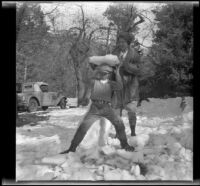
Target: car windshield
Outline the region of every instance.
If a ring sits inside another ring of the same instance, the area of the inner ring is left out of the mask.
[[[48,85],[41,85],[40,87],[42,92],[48,92]]]
[[[21,83],[17,83],[16,86],[16,91],[17,93],[21,93],[22,91],[22,84]]]

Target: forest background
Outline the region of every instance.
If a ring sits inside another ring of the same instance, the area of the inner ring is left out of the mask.
[[[111,53],[116,46],[119,32],[128,32],[132,34],[134,39],[132,44],[139,52],[141,56],[142,70],[142,74],[140,78],[140,88],[145,97],[161,97],[192,96],[193,66],[193,3],[170,3],[166,4],[156,3],[149,3],[148,8],[142,8],[143,6],[136,3],[107,3],[101,2],[101,5],[106,4],[106,8],[102,11],[92,8],[89,9],[87,3],[17,3],[16,8],[16,81],[21,83],[25,82],[40,81],[48,82],[50,91],[57,91],[62,92],[68,97],[77,97],[79,84],[82,79],[84,69],[87,65],[88,57],[94,55],[103,55]],[[99,6],[97,2],[93,2],[97,7]]]

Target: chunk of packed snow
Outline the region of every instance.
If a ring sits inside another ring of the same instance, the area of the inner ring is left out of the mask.
[[[171,154],[175,154],[179,152],[182,147],[180,143],[176,142],[174,143],[169,145],[168,143],[168,147],[169,149]]]
[[[140,174],[140,167],[137,165],[132,165],[130,172],[136,176],[139,176]]]
[[[18,166],[17,169],[16,173],[17,171],[16,178],[18,180],[43,180],[43,179],[48,177],[48,179],[53,178],[54,174],[53,170],[48,166],[34,165],[27,165],[22,167]]]
[[[94,180],[94,176],[93,175],[87,168],[81,167],[82,168],[78,169],[75,171],[73,173],[70,177],[70,180],[92,180],[90,181]]]
[[[143,151],[134,152],[130,152],[123,150],[119,149],[118,151],[117,149],[117,154],[123,157],[123,158],[131,160],[133,162],[143,162],[144,160],[144,156]]]
[[[120,144],[120,143],[119,139],[115,138],[108,137],[108,144],[114,146],[119,146]]]
[[[55,141],[55,143],[60,144],[60,140],[58,135],[55,135],[50,137],[42,136],[42,135],[38,137],[30,137],[23,135],[20,134],[16,134],[16,143],[17,145],[32,144],[36,145],[42,143],[47,142],[52,143],[50,142],[54,143]]]
[[[53,164],[59,164],[57,165],[64,163],[66,160],[66,155],[65,154],[63,155],[64,154],[61,154],[53,156],[43,158],[41,161],[42,163]]]
[[[105,161],[106,164],[116,168],[125,169],[129,169],[130,167],[130,161],[119,156],[112,156]]]
[[[134,146],[132,147],[138,146],[142,148],[147,144],[149,139],[149,135],[145,134],[141,134],[141,135],[134,136],[129,138],[128,141],[129,145]]]
[[[108,170],[104,172],[104,179],[107,180],[121,180],[122,178],[122,170],[120,169],[115,169],[113,170]]]
[[[183,113],[182,117],[183,115],[183,121],[185,122],[189,122],[193,121],[193,111],[191,111],[187,113]]]
[[[106,155],[111,155],[115,153],[116,151],[116,149],[114,147],[106,145],[107,146],[103,146],[101,149],[102,152]]]
[[[122,173],[122,180],[136,180],[135,176],[131,174],[130,173],[129,171],[125,170],[123,170]]]

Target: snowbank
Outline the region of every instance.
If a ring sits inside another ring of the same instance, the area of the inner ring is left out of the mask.
[[[63,155],[57,155],[61,150],[62,143],[60,134],[53,135],[49,137],[42,135],[35,137],[30,137],[28,132],[22,128],[17,130],[16,141],[17,148],[16,155],[17,180],[22,180],[112,180],[192,180],[193,172],[193,98],[187,96],[186,101],[187,105],[183,112],[180,108],[181,98],[158,99],[150,98],[150,102],[143,101],[137,112],[137,121],[136,132],[137,136],[131,137],[129,124],[128,123],[127,114],[124,110],[122,118],[124,122],[129,144],[135,148],[135,152],[128,152],[121,149],[119,140],[108,137],[109,132],[115,134],[115,130],[108,120],[104,125],[99,120],[94,123],[75,153],[70,153]],[[75,131],[87,110],[86,108],[75,108],[66,110],[53,110],[47,114],[51,116],[47,123],[42,125],[43,129],[54,126],[61,126],[67,130],[73,128]],[[33,131],[40,130],[40,126]],[[69,142],[72,139],[67,138]]]

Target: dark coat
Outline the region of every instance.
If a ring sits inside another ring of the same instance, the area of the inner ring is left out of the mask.
[[[139,99],[139,83],[138,76],[140,75],[141,69],[140,57],[138,53],[135,49],[130,47],[125,58],[125,59],[120,58],[120,53],[115,53],[119,58],[121,63],[120,64],[116,72],[116,80],[122,84],[123,85],[123,89],[120,91],[115,91],[112,98],[112,106],[115,108],[122,108],[122,110],[125,106],[127,104],[133,101],[138,101]]]

